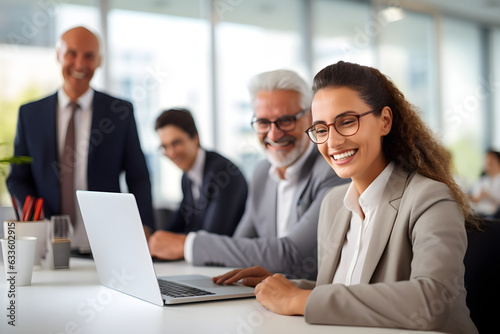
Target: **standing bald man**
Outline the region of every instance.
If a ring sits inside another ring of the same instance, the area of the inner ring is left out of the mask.
[[[75,190],[86,190],[116,192],[120,191],[120,174],[124,173],[129,192],[135,195],[147,235],[154,226],[151,193],[151,185],[144,155],[141,149],[132,104],[128,102],[91,89],[90,83],[95,71],[101,65],[101,57],[99,41],[95,34],[83,27],[76,27],[65,32],[61,37],[57,53],[57,58],[62,67],[63,85],[56,93],[37,101],[29,103],[20,107],[14,150],[15,155],[32,156],[32,163],[25,165],[12,165],[7,184],[9,190],[19,201],[24,201],[27,195],[44,198],[44,212],[47,217],[56,214],[70,214],[75,231],[72,241],[72,249],[82,253],[88,253],[90,248],[76,200]]]

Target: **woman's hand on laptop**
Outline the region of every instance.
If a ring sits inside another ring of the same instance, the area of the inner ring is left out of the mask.
[[[152,234],[149,238],[148,243],[150,252],[152,257],[156,257],[160,259],[171,260],[175,260],[184,258],[184,246],[186,235],[173,233],[161,230],[158,230]]]
[[[254,287],[261,282],[266,278],[273,275],[272,273],[263,268],[259,266],[255,266],[253,267],[240,269],[236,269],[225,274],[211,278],[215,283],[221,285],[225,284],[226,285],[233,284],[241,279],[243,285]]]

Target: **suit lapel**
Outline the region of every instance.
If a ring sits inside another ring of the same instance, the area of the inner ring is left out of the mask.
[[[59,161],[59,153],[57,134],[57,128],[58,130],[57,121],[57,93],[50,97],[49,102],[46,106],[47,110],[45,115],[48,126],[48,128],[44,129],[44,136],[47,136],[47,142],[50,148],[42,151],[45,157],[46,161]],[[57,173],[57,179],[59,176]]]
[[[296,192],[295,190],[293,201],[295,210],[293,212],[295,213],[293,217],[294,220],[293,225],[299,220],[301,212],[299,212],[300,204],[301,200],[305,193],[305,191],[312,177],[311,169],[312,169],[316,160],[318,154],[319,154],[318,150],[313,148],[309,155],[304,163],[303,167],[301,169],[301,173],[297,185]]]
[[[92,117],[90,134],[89,143],[88,162],[88,166],[92,166],[93,160],[100,145],[93,144],[92,134],[99,130],[99,121],[104,118],[103,114],[105,109],[104,102],[100,93],[94,90],[94,95],[92,103]],[[88,173],[91,171],[89,167]]]
[[[350,223],[352,213],[343,205],[336,213],[328,212],[324,215],[327,217],[333,217],[331,227],[329,233],[325,236],[318,235],[319,254],[321,258],[319,265],[317,284],[328,284],[332,282],[334,274],[339,262],[342,249]],[[326,238],[326,241],[322,241],[321,238]],[[332,224],[334,220],[336,223]]]
[[[361,283],[369,283],[387,245],[398,213],[399,205],[401,198],[403,194],[408,176],[408,172],[400,169],[396,165],[383,193],[382,198],[377,217],[373,222],[373,234],[369,245],[361,278]]]
[[[52,208],[53,212],[45,212],[49,214],[60,211],[60,192],[59,183],[61,164],[60,166],[59,156],[57,115],[58,105],[58,96],[55,92],[49,99],[47,104],[40,104],[44,109],[42,109],[40,122],[43,126],[37,127],[44,133],[36,138],[41,138],[40,142],[42,146],[38,152],[32,154],[32,157],[42,162],[38,164],[39,168],[44,165],[43,169],[49,166],[51,172],[47,173],[47,179],[43,181],[51,185],[52,193],[46,200],[53,203],[49,204]]]
[[[275,215],[268,214],[265,216],[268,224],[265,224],[265,229],[267,230],[265,235],[277,235],[277,195],[278,187],[277,183],[273,181],[268,181],[270,182],[266,182],[266,188],[264,193],[266,198],[265,199],[265,206],[268,208],[275,208],[272,210],[263,210],[263,212],[271,212]]]
[[[195,205],[198,209],[198,214],[200,217],[204,217],[207,210],[208,206],[212,199],[209,194],[210,194],[214,191],[209,188],[212,186],[217,185],[216,181],[212,178],[215,174],[209,172],[213,171],[211,169],[212,155],[210,151],[205,151],[205,160],[203,168],[202,185],[200,189],[199,188],[200,193],[200,197]]]

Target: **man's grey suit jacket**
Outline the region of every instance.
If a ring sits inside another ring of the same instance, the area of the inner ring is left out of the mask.
[[[278,184],[269,177],[270,162],[262,161],[258,166],[250,184],[249,197],[244,214],[233,236],[229,237],[199,231],[194,241],[193,250],[193,265],[210,265],[240,267],[259,265],[273,272],[278,272],[301,278],[315,279],[317,274],[317,225],[320,206],[323,196],[327,190],[333,187],[351,181],[340,179],[319,153],[315,146],[303,166],[295,193],[293,211],[290,216],[292,229],[289,235],[283,238],[277,238],[276,210],[277,206],[277,188]]]

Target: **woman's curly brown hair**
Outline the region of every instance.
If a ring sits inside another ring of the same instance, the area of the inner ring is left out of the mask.
[[[321,70],[314,78],[313,89],[314,93],[323,88],[330,87],[347,87],[358,92],[363,101],[377,111],[375,115],[379,116],[383,108],[387,106],[392,110],[393,118],[391,131],[383,140],[382,148],[386,158],[409,169],[414,170],[427,177],[446,184],[463,212],[466,228],[470,230],[478,229],[480,221],[471,208],[467,197],[454,180],[452,156],[449,151],[445,148],[419,116],[419,109],[408,102],[401,91],[396,87],[390,79],[376,69],[366,66],[340,61]]]

